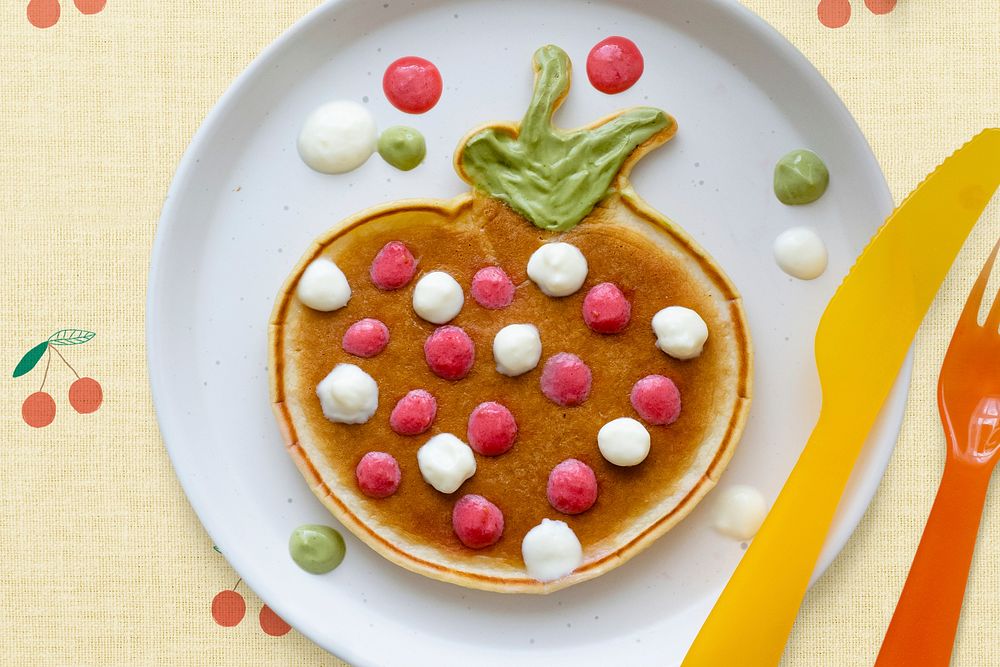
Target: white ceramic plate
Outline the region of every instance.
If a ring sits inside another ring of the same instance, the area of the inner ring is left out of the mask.
[[[680,0],[603,2],[515,0],[485,2],[344,0],[319,7],[275,42],[239,78],[202,125],[178,169],[158,228],[149,282],[147,321],[148,361],[160,426],[179,478],[209,534],[246,582],[289,623],[322,646],[355,664],[454,664],[473,657],[478,665],[550,665],[557,659],[583,664],[677,664],[743,552],[740,543],[718,536],[709,526],[711,495],[681,525],[627,565],[588,583],[546,597],[506,596],[467,590],[422,578],[387,563],[347,533],[347,557],[341,568],[325,576],[308,575],[293,564],[285,547],[291,529],[304,522],[337,523],[312,496],[284,449],[269,406],[266,364],[267,323],[276,291],[313,238],[345,216],[375,204],[408,197],[450,197],[464,190],[451,165],[452,151],[465,130],[489,120],[519,118],[530,96],[532,51],[550,41],[566,49],[576,66],[575,84],[557,120],[573,127],[635,103],[659,106],[678,118],[678,137],[640,163],[632,176],[636,189],[649,203],[688,229],[725,268],[744,296],[756,352],[755,399],[746,433],[720,485],[752,483],[773,501],[818,415],[819,391],[812,358],[812,339],[820,313],[853,260],[893,206],[882,175],[865,140],[839,99],[798,51],[734,0]],[[342,98],[365,101],[382,127],[402,123],[417,126],[429,141],[426,163],[411,173],[397,172],[376,156],[354,173],[328,177],[310,171],[296,155],[295,138],[306,113],[324,101]],[[829,565],[860,519],[881,478],[901,421],[909,370],[899,380],[848,488],[817,572]],[[407,116],[391,107],[381,92],[381,74],[389,61],[414,53],[438,64],[446,85],[440,104],[423,116]],[[770,184],[773,164],[785,151],[809,146],[826,159],[833,177],[829,192],[815,205],[788,208],[775,201]],[[583,67],[589,47],[612,33],[637,41],[646,58],[645,74],[632,90],[606,97],[589,86]],[[820,280],[799,283],[782,274],[772,259],[771,242],[780,231],[800,223],[818,228],[830,248],[830,268]]]

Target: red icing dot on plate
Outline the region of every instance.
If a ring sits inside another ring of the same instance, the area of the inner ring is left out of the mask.
[[[679,390],[671,379],[661,375],[649,375],[636,382],[631,392],[631,403],[641,418],[652,424],[659,425],[668,425],[677,420],[681,411],[681,402]]]
[[[547,484],[547,496],[550,503],[557,511],[567,514],[579,514],[591,508],[596,500],[598,492],[596,476],[592,469],[585,463],[576,459],[567,459],[554,467],[550,473]]]
[[[428,60],[414,56],[408,56],[396,60],[387,67],[383,77],[383,91],[390,103],[398,109],[407,113],[418,114],[428,111],[436,104],[442,94],[442,81],[440,73],[436,66]]]
[[[590,289],[584,299],[582,309],[583,318],[588,327],[597,333],[610,334],[621,332],[628,325],[631,315],[631,304],[619,288],[615,284],[607,282],[599,284]]]
[[[395,493],[401,480],[401,473],[396,459],[390,454],[383,452],[368,452],[361,459],[356,468],[356,476],[359,487],[365,495],[374,498],[385,498]]]
[[[469,336],[460,327],[448,325],[436,329],[426,341],[424,347],[425,359],[431,371],[436,375],[447,380],[458,380],[464,378],[469,372],[474,362],[475,354],[474,344]]]
[[[485,456],[495,456],[505,453],[512,447],[517,435],[517,425],[513,415],[508,408],[498,402],[486,402],[477,406],[472,412],[469,418],[467,434],[470,447],[476,452]]]
[[[402,435],[417,435],[426,431],[436,417],[437,409],[436,399],[428,391],[417,389],[409,392],[397,402],[390,415],[390,426],[395,433]]]
[[[629,39],[618,36],[612,36],[600,42],[591,49],[586,62],[586,68],[589,80],[596,89],[607,94],[619,93],[633,86],[641,76],[644,68],[643,56],[636,45]]]
[[[471,292],[474,299],[482,306],[488,309],[501,309],[510,305],[514,297],[515,288],[511,280],[505,271],[499,267],[491,266],[480,269],[473,278],[471,286]]]
[[[473,549],[481,549],[495,544],[502,535],[504,527],[504,519],[503,514],[497,506],[482,496],[471,494],[460,498],[454,506],[452,519],[454,532],[462,543],[466,546]]]
[[[568,407],[579,405],[585,401],[590,393],[592,378],[590,368],[577,356],[570,353],[558,353],[547,360],[544,366],[540,381],[542,391],[546,397],[561,406]]]
[[[378,253],[371,264],[370,275],[372,281],[380,290],[394,290],[405,286],[414,276],[416,269],[416,261],[407,246],[398,241],[393,241],[386,244]]]
[[[385,324],[374,318],[365,318],[351,325],[344,334],[342,341],[342,347],[349,354],[364,358],[375,356],[384,350],[389,341],[389,331]]]

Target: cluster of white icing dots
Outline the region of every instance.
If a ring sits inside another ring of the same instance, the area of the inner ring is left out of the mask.
[[[432,433],[416,451],[417,466],[425,483],[441,494],[454,494],[477,472],[477,457],[500,457],[515,447],[520,436],[516,414],[505,404],[492,400],[481,403],[469,414],[465,440],[457,434],[431,431],[438,414],[438,400],[427,389],[416,388],[396,399],[388,418],[391,430],[403,438]],[[435,326],[422,345],[426,364],[431,374],[450,382],[460,382],[474,370],[477,345],[464,329],[452,323],[467,305],[463,285],[445,270],[427,270],[417,279],[419,260],[404,243],[392,240],[374,256],[368,275],[376,289],[389,292],[414,284],[410,294],[414,316]],[[564,409],[584,404],[595,390],[593,373],[583,358],[570,351],[553,351],[543,360],[543,334],[534,322],[510,323],[498,329],[491,340],[495,373],[515,379],[540,367],[538,389],[546,398]],[[612,466],[640,466],[650,453],[652,439],[647,426],[669,426],[681,416],[681,393],[671,378],[654,373],[636,380],[629,397],[638,419],[622,416],[606,422],[594,436],[598,452]],[[317,385],[316,392],[326,419],[347,424],[366,424],[377,412],[379,396],[377,381],[355,364],[340,363]],[[583,550],[573,530],[565,522],[545,519],[522,538],[522,554],[528,575],[544,582],[569,575],[582,563]],[[527,260],[526,275],[542,293],[557,300],[582,290],[590,272],[587,260],[578,247],[562,241],[543,244]],[[673,304],[655,313],[650,322],[658,349],[682,362],[700,356],[709,338],[708,326],[696,311]],[[570,458],[551,468],[545,491],[550,507],[559,514],[576,515],[589,511],[597,501],[600,489],[595,471],[582,460]],[[468,493],[456,498],[451,525],[458,540],[469,549],[485,549],[502,539],[504,527],[503,511],[490,499]],[[582,300],[581,315],[584,325],[600,336],[613,336],[627,329],[632,319],[631,295],[612,282],[601,282],[590,287]],[[301,304],[326,313],[346,306],[352,295],[348,279],[332,260],[321,256],[306,267],[295,290]],[[399,463],[390,453],[372,451],[361,458],[355,470],[359,490],[370,498],[385,498],[397,492],[401,478]],[[501,310],[513,304],[518,292],[508,273],[500,266],[483,266],[473,276],[468,291],[476,305],[488,310]],[[343,351],[362,360],[381,354],[391,342],[391,332],[383,321],[368,317],[352,322],[341,338]]]

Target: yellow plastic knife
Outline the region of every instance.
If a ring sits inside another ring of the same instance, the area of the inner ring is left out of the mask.
[[[891,215],[860,256],[826,308],[816,334],[815,351],[822,392],[822,406],[818,422],[784,487],[682,663],[684,667],[765,667],[778,664],[838,503],[867,435],[892,386],[914,336],[951,264],[1000,182],[1000,128],[984,130],[935,169]]]

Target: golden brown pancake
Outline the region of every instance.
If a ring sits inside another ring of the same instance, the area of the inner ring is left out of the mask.
[[[538,228],[499,200],[478,192],[448,200],[405,201],[366,211],[339,224],[307,250],[280,293],[272,317],[270,335],[271,395],[288,449],[316,495],[347,528],[384,557],[416,573],[469,587],[504,592],[545,593],[594,577],[629,560],[683,518],[712,487],[729,460],[743,428],[749,405],[752,355],[741,299],[722,271],[688,235],[644,204],[627,183],[628,170],[641,155],[673,135],[674,125],[638,146],[621,168],[612,191],[579,225],[558,234]],[[476,456],[477,472],[453,494],[440,493],[424,481],[417,465],[416,450],[436,433],[452,433],[465,441],[469,412],[484,401],[500,401],[512,411],[518,423],[518,438],[511,451],[496,457]],[[460,381],[441,380],[427,368],[422,345],[436,327],[413,312],[411,291],[421,275],[431,271],[449,272],[466,290],[466,304],[451,324],[463,328],[475,343],[476,359],[469,375]],[[683,406],[679,419],[667,427],[645,424],[652,438],[649,456],[638,466],[621,468],[604,460],[597,447],[597,431],[612,418],[637,416],[629,400],[633,383],[650,374],[663,374],[677,383]],[[567,576],[544,583],[527,576],[521,554],[521,538],[544,518],[564,520],[583,544],[583,563]],[[338,363],[355,363],[379,383],[379,405],[373,417],[365,424],[335,424],[324,417],[315,387]],[[580,291],[563,298],[546,297],[526,276],[527,259],[541,244],[557,240],[575,244],[589,261],[589,276]],[[698,311],[711,334],[701,356],[684,362],[658,350],[650,323],[656,311],[675,304]],[[546,485],[550,469],[567,458],[578,458],[595,470],[600,494],[593,507],[579,515],[561,515],[547,502]],[[580,356],[592,370],[593,386],[589,399],[577,407],[561,407],[543,396],[538,382],[545,359],[562,351]],[[463,494],[481,494],[503,510],[504,534],[495,545],[477,551],[464,547],[452,530],[452,508]],[[314,311],[300,303],[294,293],[305,267],[320,256],[336,262],[349,281],[353,292],[347,307],[331,312]],[[522,376],[508,377],[496,372],[491,341],[502,326],[530,322],[538,327],[543,345],[542,364]],[[588,289],[601,282],[614,282],[632,302],[631,324],[621,333],[607,336],[593,332],[582,321],[581,306]],[[382,292],[370,281],[369,268],[377,252],[389,241],[402,241],[417,259],[417,275],[405,288]],[[398,462],[403,476],[396,494],[384,499],[367,498],[358,488],[354,470],[362,456],[369,451],[390,452]],[[425,389],[436,397],[439,411],[430,431],[418,436],[399,436],[389,427],[389,414],[397,401],[412,389]],[[503,310],[486,310],[467,295],[476,271],[492,264],[505,269],[517,287],[513,304]],[[360,360],[340,348],[345,329],[368,316],[383,321],[392,333],[387,349],[375,357]]]

